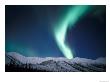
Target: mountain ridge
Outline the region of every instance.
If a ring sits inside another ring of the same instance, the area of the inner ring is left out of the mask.
[[[9,66],[12,61],[15,65],[15,66],[24,67],[22,66],[26,67],[26,66],[31,69],[39,69],[41,71],[49,71],[58,72],[56,71],[63,72],[67,72],[65,71],[71,72],[69,71],[73,72],[73,71],[77,72],[80,71],[78,72],[82,71],[86,72],[87,71],[89,72],[94,71],[98,72],[98,71],[102,72],[106,71],[106,59],[101,57],[102,58],[99,58],[95,60],[83,58],[75,57],[77,58],[71,59],[72,60],[62,57],[57,58],[53,57],[48,57],[44,58],[36,57],[26,57],[16,52],[9,52],[4,55],[6,56],[5,59],[6,57],[5,61],[6,67],[8,64]],[[25,72],[25,69],[24,70]]]

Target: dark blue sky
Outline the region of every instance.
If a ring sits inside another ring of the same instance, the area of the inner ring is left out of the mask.
[[[53,29],[52,25],[60,16],[61,11],[62,11],[69,7],[70,6],[7,6],[9,5],[5,6],[5,20],[6,46],[6,52],[13,51],[20,53],[26,56],[30,56],[49,57],[47,56],[56,57],[64,57],[64,56],[57,46],[54,38],[52,34],[52,29]],[[71,48],[71,49],[75,51],[75,57],[81,57],[95,59],[99,57],[105,57],[106,55],[106,10],[105,6],[93,6],[91,11],[87,14],[79,21],[75,24],[74,28],[68,31],[67,35],[66,40]]]

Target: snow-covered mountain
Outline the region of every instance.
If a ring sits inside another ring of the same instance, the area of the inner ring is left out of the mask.
[[[98,72],[102,72],[106,71],[106,59],[102,57],[103,58],[99,58],[95,60],[83,58],[75,57],[77,58],[71,59],[72,60],[62,57],[57,57],[59,58],[51,57],[42,58],[38,57],[26,57],[18,53],[14,52],[9,52],[5,54],[5,60],[6,68],[6,72],[7,70],[9,71],[14,71],[15,68],[12,69],[11,67],[11,70],[9,70],[10,65],[14,65],[14,67],[20,67],[15,70],[16,72],[18,69],[18,72],[20,68],[24,68],[23,69],[22,71],[26,71],[28,69],[29,69],[28,71],[31,71],[31,69],[35,71],[42,71],[55,72],[59,71],[60,72],[67,72],[65,71],[70,72],[68,71],[73,72],[79,72],[81,71],[88,72],[86,71],[90,72],[94,71]]]

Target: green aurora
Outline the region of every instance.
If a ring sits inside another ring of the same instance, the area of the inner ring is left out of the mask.
[[[55,40],[57,44],[57,45],[66,58],[71,59],[75,58],[74,57],[74,52],[71,51],[74,51],[70,49],[69,44],[68,46],[66,42],[65,44],[65,40],[67,32],[67,31],[70,27],[75,25],[79,19],[80,20],[89,10],[90,8],[90,6],[86,5],[77,5],[75,6],[71,6],[68,10],[67,8],[66,13],[63,14],[63,15],[55,25],[54,34]]]

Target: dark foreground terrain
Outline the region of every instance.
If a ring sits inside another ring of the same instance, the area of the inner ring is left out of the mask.
[[[45,58],[31,57],[26,57],[19,54],[15,52],[8,52],[10,53],[6,53],[5,62],[5,71],[8,72],[106,72],[106,65],[105,61],[106,62],[105,58],[99,58],[95,60],[87,59],[83,58],[79,58],[77,57],[71,60],[64,58],[55,58],[49,57]]]

